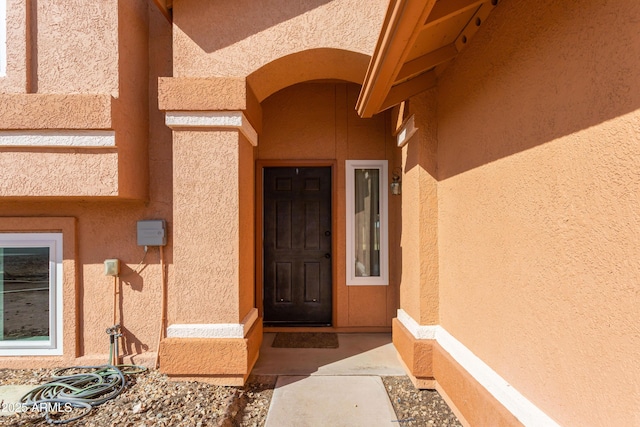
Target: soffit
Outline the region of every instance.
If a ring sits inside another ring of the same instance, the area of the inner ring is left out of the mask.
[[[362,117],[370,117],[379,112],[389,108],[418,93],[435,86],[437,78],[458,54],[463,50],[497,4],[499,0],[391,0],[385,18],[382,29],[363,84],[356,108]]]
[[[170,23],[172,20],[172,14],[173,0],[153,0],[155,4],[160,10]]]

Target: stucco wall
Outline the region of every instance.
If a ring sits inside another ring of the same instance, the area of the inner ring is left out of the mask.
[[[86,2],[79,7],[79,3],[66,0],[35,1],[37,5],[32,12],[33,30],[36,35],[33,50],[37,79],[34,83],[39,93],[108,93],[118,97],[118,10],[120,2],[112,1]]]
[[[292,2],[285,0],[271,0],[260,2],[259,7],[252,0],[243,0],[231,2],[203,2],[196,0],[184,0],[174,3],[174,77],[232,76],[245,77],[272,61],[290,54],[314,48],[332,48],[348,50],[369,55],[373,51],[386,8],[386,0],[308,0]]]
[[[0,131],[18,129],[24,130],[36,148],[2,150],[2,162],[13,166],[4,169],[2,195],[12,197],[28,196],[43,197],[119,197],[131,199],[147,198],[148,82],[148,2],[144,0],[121,2],[95,2],[87,5],[62,0],[22,2],[11,0],[7,2],[7,77],[0,77],[0,104],[7,107],[0,119]],[[47,130],[51,133],[75,130],[115,130],[109,149],[94,150],[95,140],[88,143],[91,149],[68,150],[64,147],[55,149],[41,148],[51,144],[30,130]],[[20,181],[6,179],[14,169],[22,172]],[[5,145],[12,135],[3,133]],[[29,171],[34,163],[39,167],[33,172]],[[84,188],[77,188],[84,181]]]
[[[240,144],[247,144],[236,131],[185,131],[174,131],[174,216],[176,224],[174,231],[177,244],[175,249],[176,271],[175,283],[170,289],[170,323],[237,323],[241,320],[239,310],[239,250],[240,236],[239,205],[240,201],[239,188]]]
[[[27,83],[26,79],[27,75],[27,40],[25,36],[27,25],[27,15],[26,2],[19,0],[7,0],[6,7],[6,76],[0,78],[0,92],[5,93],[20,93],[26,91]]]
[[[172,147],[171,132],[164,124],[164,115],[157,110],[157,76],[171,75],[171,27],[152,3],[137,12],[149,15],[148,36],[152,41],[148,55],[149,68],[144,68],[150,80],[136,80],[137,84],[149,85],[148,102],[136,103],[141,108],[150,110],[136,113],[143,117],[149,116],[149,121],[141,123],[152,142],[143,154],[149,161],[149,202],[127,202],[88,197],[86,200],[41,198],[37,199],[3,199],[0,203],[0,229],[23,231],[27,226],[30,231],[59,229],[56,225],[42,224],[41,217],[65,217],[75,221],[75,235],[68,239],[65,233],[63,244],[65,255],[65,277],[70,273],[67,264],[78,270],[76,278],[78,285],[75,310],[65,308],[65,356],[74,357],[72,341],[78,340],[78,355],[90,357],[98,355],[88,363],[107,362],[108,337],[104,330],[112,324],[113,306],[113,278],[103,276],[103,260],[116,257],[121,260],[121,274],[119,282],[122,292],[118,300],[118,309],[122,314],[125,353],[155,352],[160,328],[160,306],[161,274],[158,248],[150,248],[143,264],[139,265],[143,257],[143,248],[136,242],[136,221],[146,219],[167,219],[170,243],[165,249],[169,280],[173,281],[172,224]],[[65,184],[80,191],[95,185],[111,185],[117,166],[114,154],[101,157],[106,163],[88,163],[91,168],[82,169],[88,176]],[[63,166],[79,168],[74,159],[85,154],[59,152],[49,149],[46,157],[30,149],[34,157],[23,162],[37,167],[45,159],[54,159],[52,171]],[[32,367],[48,364],[60,364],[60,358],[1,358],[1,367]],[[75,259],[67,259],[69,245],[75,247]],[[16,180],[29,171],[13,171],[11,177]],[[27,156],[27,153],[8,153],[5,148],[2,155]],[[39,184],[46,189],[48,182],[45,175]],[[104,166],[111,166],[109,174],[103,175]],[[22,221],[10,220],[5,217],[22,217]],[[77,359],[64,362],[78,364]],[[146,39],[147,30],[145,23],[143,30]],[[142,31],[139,27],[131,31]]]
[[[336,161],[334,175],[336,191],[333,198],[337,229],[331,234],[337,243],[337,251],[332,258],[333,263],[337,307],[335,307],[336,319],[334,327],[389,327],[397,307],[399,272],[397,234],[390,233],[390,286],[346,286],[345,275],[345,159],[388,159],[390,172],[394,165],[400,166],[400,151],[394,147],[389,128],[390,123],[389,114],[382,114],[370,119],[359,119],[354,108],[359,89],[356,84],[308,83],[293,86],[278,92],[263,102],[263,131],[257,149],[257,159],[286,160],[319,159]],[[389,196],[390,224],[397,224],[399,220],[399,197]]]
[[[118,97],[118,2],[90,2],[82,5],[64,0],[36,1],[7,0],[7,77],[0,77],[0,93],[107,93]],[[140,4],[145,2],[130,2]]]
[[[640,305],[638,294],[640,231],[640,41],[638,29],[640,5],[637,1],[570,2],[513,0],[502,2],[468,47],[440,81],[438,96],[438,132],[440,313],[441,325],[551,417],[563,425],[637,425],[640,421],[640,366],[637,355],[640,344],[637,322]]]
[[[402,195],[401,266],[400,305],[411,317],[422,325],[438,324],[439,296],[438,249],[438,200],[437,177],[437,113],[436,90],[432,89],[422,95],[412,98],[408,104],[410,115],[415,115],[415,125],[418,129],[416,133],[402,149],[403,176],[402,181]]]

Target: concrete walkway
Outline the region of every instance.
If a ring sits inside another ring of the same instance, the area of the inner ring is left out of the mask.
[[[392,344],[390,334],[338,334],[339,349],[288,349],[271,347],[275,334],[266,333],[264,337],[259,359],[252,372],[256,375],[273,375],[278,376],[265,427],[366,426],[398,426],[397,418],[380,377],[405,375]]]
[[[20,403],[20,399],[27,393],[32,390],[35,386],[31,385],[0,385],[0,417],[12,415],[25,409],[25,404]]]

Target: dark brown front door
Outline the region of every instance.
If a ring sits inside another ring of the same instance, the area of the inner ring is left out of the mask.
[[[331,208],[331,167],[265,167],[263,181],[264,195],[264,235],[263,240],[264,256],[263,293],[264,323],[274,325],[330,325],[332,313]]]

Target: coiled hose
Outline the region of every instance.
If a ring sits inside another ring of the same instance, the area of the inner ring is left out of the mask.
[[[65,424],[76,420],[88,414],[92,408],[114,398],[120,394],[126,385],[126,375],[139,373],[145,371],[145,367],[133,365],[112,365],[108,364],[99,366],[81,366],[57,369],[53,373],[53,380],[35,388],[21,398],[21,402],[27,406],[45,412],[45,420],[51,424]],[[62,419],[53,418],[51,413],[72,412],[75,408],[83,411],[78,415]],[[71,370],[75,373],[65,374]]]

